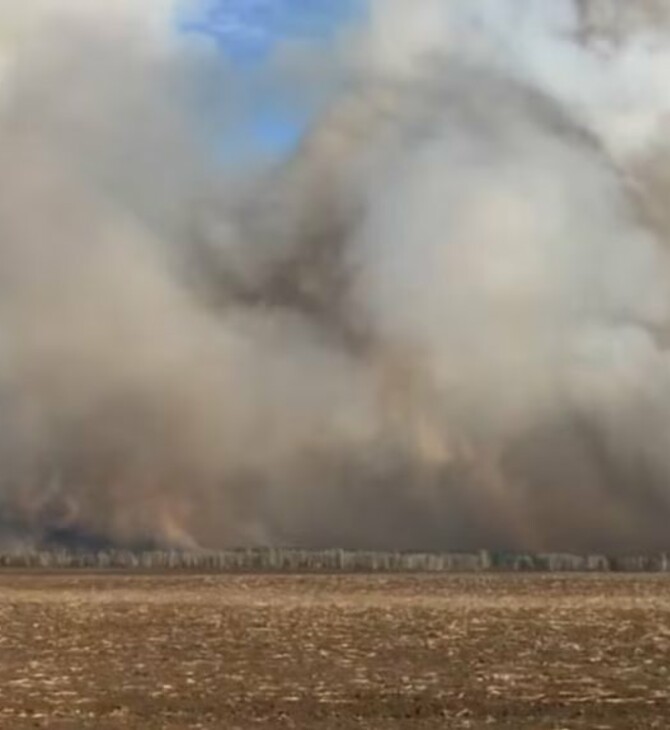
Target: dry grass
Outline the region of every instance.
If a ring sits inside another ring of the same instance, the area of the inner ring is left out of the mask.
[[[202,577],[0,573],[0,727],[15,730],[26,728],[224,728],[301,729],[371,728],[388,730],[434,728],[668,728],[670,712],[670,579],[662,576],[544,576],[530,575],[420,576]]]

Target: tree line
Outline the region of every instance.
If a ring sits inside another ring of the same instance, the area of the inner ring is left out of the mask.
[[[159,571],[304,573],[333,572],[402,573],[517,572],[670,572],[670,558],[667,553],[611,556],[595,554],[498,552],[485,550],[474,552],[393,552],[334,549],[326,550],[310,550],[275,548],[250,548],[246,549],[211,551],[156,550],[146,551],[111,549],[92,551],[65,549],[41,550],[24,549],[0,552],[0,568],[19,569],[70,569]]]

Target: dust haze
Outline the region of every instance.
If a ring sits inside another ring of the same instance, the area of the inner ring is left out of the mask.
[[[321,110],[294,153],[281,163],[247,154],[233,163],[218,143],[249,94],[228,62],[205,43],[172,33],[170,3],[34,2],[18,11],[14,0],[0,2],[0,543],[41,545],[62,538],[128,545],[210,548],[254,544],[399,548],[657,549],[666,545],[670,510],[670,148],[667,139],[670,104],[670,16],[665,3],[616,0],[376,0],[364,20],[344,31],[327,53],[308,44],[283,43],[257,79],[260,88],[286,88]]]

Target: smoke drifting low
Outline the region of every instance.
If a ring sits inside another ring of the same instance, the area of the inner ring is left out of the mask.
[[[290,160],[230,165],[216,153],[211,114],[225,127],[244,100],[233,71],[205,46],[169,37],[167,3],[116,3],[113,12],[102,2],[31,3],[31,14],[0,0],[0,20],[22,39],[2,64],[0,130],[0,444],[0,542],[44,543],[63,535],[123,545],[210,547],[250,544],[403,548],[649,549],[666,546],[670,503],[670,149],[668,143],[670,28],[666,3],[617,0],[380,0],[372,3],[366,25],[350,30],[326,57],[307,47],[282,47],[261,82],[331,99]]]

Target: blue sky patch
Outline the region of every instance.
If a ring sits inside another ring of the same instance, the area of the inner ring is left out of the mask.
[[[281,39],[300,38],[323,42],[328,42],[343,25],[359,17],[363,8],[363,0],[194,0],[180,18],[179,25],[183,32],[200,34],[216,42],[224,53],[238,63],[262,63]]]
[[[237,81],[245,93],[233,97],[236,105],[234,123],[215,133],[215,145],[224,164],[244,164],[245,159],[282,157],[294,150],[316,112],[285,89],[269,88],[263,72],[279,42],[294,39],[322,44],[325,51],[342,28],[363,18],[366,0],[186,0],[178,19],[178,32],[212,41],[225,59],[236,68]]]

